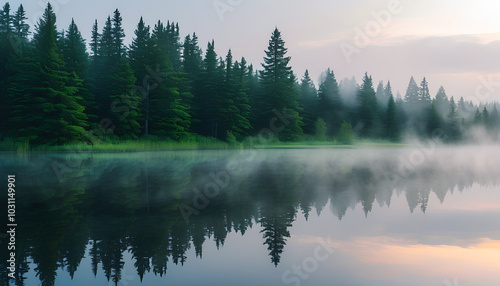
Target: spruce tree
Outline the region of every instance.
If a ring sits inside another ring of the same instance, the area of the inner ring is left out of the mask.
[[[248,131],[251,127],[249,120],[250,111],[250,107],[247,93],[248,89],[248,82],[246,76],[247,71],[246,60],[242,57],[241,64],[237,61],[233,63],[231,50],[229,50],[225,62],[226,66],[225,73],[225,92],[224,96],[225,100],[223,108],[224,116],[224,120],[226,123],[227,129],[221,131],[226,133],[229,132],[237,139],[241,140],[246,135],[248,135]]]
[[[378,106],[372,79],[366,72],[362,84],[358,91],[357,95],[358,103],[358,117],[360,128],[360,132],[362,136],[373,136],[377,135],[378,116],[377,112],[378,110]]]
[[[437,99],[434,99],[431,104],[431,108],[430,108],[428,117],[427,122],[427,134],[428,136],[432,136],[438,129],[442,128],[442,121],[441,117],[438,112],[436,105],[437,105]]]
[[[473,121],[473,124],[477,126],[483,123],[483,119],[482,114],[479,110],[479,108],[477,108],[476,111]]]
[[[31,55],[27,55],[17,60],[15,74],[10,78],[9,95],[13,107],[11,119],[13,125],[17,130],[17,135],[30,141],[35,144],[62,144],[72,142],[84,138],[87,117],[84,112],[84,107],[80,104],[83,99],[77,95],[81,85],[81,80],[76,76],[65,71],[64,63],[57,52],[57,40],[56,17],[49,2],[37,26],[33,41],[34,49]]]
[[[90,50],[91,48],[91,55],[94,59],[98,56],[99,52],[99,47],[100,35],[98,29],[98,23],[97,19],[96,19],[93,25],[91,35]]]
[[[340,98],[338,85],[333,72],[329,69],[326,70],[324,82],[321,83],[318,92],[318,104],[317,108],[318,116],[324,119],[328,130],[327,135],[331,136],[337,133],[340,127],[341,123],[341,119],[342,103]]]
[[[438,113],[438,114],[445,115],[449,108],[450,104],[449,100],[446,94],[445,90],[443,86],[441,86],[438,91],[435,98],[435,107]]]
[[[419,94],[418,98],[419,100],[422,104],[427,105],[431,103],[431,99],[429,90],[428,83],[425,77],[424,77],[421,83],[419,90]]]
[[[68,72],[76,75],[82,81],[82,85],[79,90],[77,96],[83,99],[82,104],[85,108],[85,111],[90,121],[94,121],[97,116],[96,102],[94,96],[90,91],[90,83],[88,78],[89,62],[88,54],[86,51],[86,43],[73,19],[64,36],[60,41],[61,45],[60,49],[62,58],[64,62],[65,68]]]
[[[95,33],[96,27],[95,23],[92,44],[99,37],[99,44],[97,50],[97,56],[93,55],[92,72],[92,91],[95,95],[96,100],[98,107],[98,122],[108,135],[114,134],[116,136],[123,139],[135,139],[140,132],[140,126],[138,122],[141,115],[140,109],[142,94],[134,89],[136,81],[133,71],[125,55],[125,48],[123,42],[125,35],[123,31],[121,13],[116,9],[112,18],[108,16],[100,36]]]
[[[280,31],[276,28],[273,32],[262,65],[263,69],[260,74],[261,93],[254,109],[258,110],[257,116],[258,120],[258,128],[269,128],[272,119],[277,117],[277,113],[281,116],[284,129],[276,127],[277,137],[281,140],[287,141],[299,139],[302,134],[302,119],[299,115],[300,108],[298,102],[298,96],[295,84],[295,78],[289,63],[291,58],[287,56],[287,49],[281,35]]]
[[[301,115],[303,118],[304,125],[303,127],[304,133],[311,135],[315,133],[315,123],[317,119],[317,103],[318,99],[317,92],[316,88],[309,74],[308,70],[306,70],[300,84],[299,89],[300,103],[302,110]]]
[[[411,77],[410,81],[405,94],[404,101],[409,104],[414,106],[419,100],[419,88],[416,83],[413,77]]]
[[[224,66],[219,64],[217,58],[214,41],[208,43],[205,57],[203,61],[203,68],[200,74],[199,81],[199,88],[195,94],[194,103],[196,106],[195,120],[197,133],[204,136],[209,136],[217,138],[220,138],[219,127],[221,123],[221,116],[223,104],[222,86],[224,78]]]
[[[151,35],[150,29],[141,18],[135,31],[135,36],[129,50],[130,63],[137,79],[136,85],[141,87],[142,91],[141,105],[142,115],[140,122],[144,122],[143,128],[144,134],[148,134],[175,139],[179,139],[188,135],[191,122],[191,118],[189,112],[190,107],[188,101],[191,97],[189,84],[185,74],[174,71],[165,46],[161,42],[164,35],[163,25],[160,21],[155,27]]]
[[[453,142],[457,141],[460,139],[461,133],[460,128],[457,111],[457,107],[453,97],[451,97],[450,102],[449,112],[447,116],[448,121],[447,124],[447,129],[448,139]]]
[[[188,34],[185,38],[183,45],[183,53],[182,64],[183,70],[189,78],[193,83],[198,76],[200,72],[202,65],[202,54],[201,50],[198,45],[198,38],[194,32],[192,36]]]
[[[7,64],[9,60],[10,56],[12,52],[11,40],[12,32],[12,18],[10,14],[10,4],[6,3],[0,12],[0,67],[2,67],[0,70],[0,141],[7,131],[7,123],[9,110],[7,96],[7,80],[9,75],[9,71],[7,68]]]
[[[390,139],[394,141],[398,140],[400,136],[400,129],[398,120],[397,115],[397,110],[393,95],[391,94],[388,101],[387,106],[385,118],[385,124],[386,136]]]

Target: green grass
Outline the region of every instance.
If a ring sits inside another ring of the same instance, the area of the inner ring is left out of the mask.
[[[270,142],[263,142],[255,137],[248,137],[240,143],[230,143],[211,138],[196,136],[182,141],[162,140],[155,138],[123,141],[107,142],[102,142],[95,145],[91,145],[84,143],[78,143],[59,146],[31,146],[27,141],[18,142],[9,138],[0,142],[0,151],[21,153],[28,152],[70,152],[74,151],[85,152],[130,152],[153,151],[182,150],[203,150],[216,149],[220,150],[229,149],[249,148],[268,149],[309,149],[332,148],[386,148],[403,147],[403,144],[380,139],[371,139],[355,140],[352,144],[348,145],[339,143],[332,140],[321,141],[310,138],[308,140],[293,142],[281,142],[277,140]]]

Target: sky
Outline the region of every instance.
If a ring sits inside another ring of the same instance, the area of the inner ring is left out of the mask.
[[[467,1],[463,0],[300,0],[206,0],[128,1],[108,0],[104,1],[52,0],[58,21],[58,30],[66,29],[73,18],[84,36],[88,41],[94,19],[98,20],[101,29],[106,17],[118,8],[122,14],[127,43],[131,42],[134,30],[141,16],[152,27],[158,20],[178,22],[180,28],[181,38],[196,31],[202,50],[214,38],[217,55],[224,57],[230,48],[235,59],[243,57],[259,69],[272,32],[276,26],[280,31],[287,47],[294,73],[301,78],[307,68],[316,84],[322,72],[331,67],[338,81],[354,76],[359,83],[366,72],[373,77],[375,88],[379,81],[390,81],[395,95],[398,91],[404,96],[411,75],[419,83],[425,75],[432,97],[442,85],[449,96],[462,97],[475,103],[500,100],[500,29],[499,2],[492,0]],[[21,2],[24,6],[32,28],[42,14],[47,0],[33,1],[9,1],[14,10]]]

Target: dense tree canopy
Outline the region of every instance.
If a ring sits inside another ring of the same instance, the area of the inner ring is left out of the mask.
[[[496,140],[500,129],[500,117],[495,103],[483,103],[476,105],[461,98],[457,101],[448,97],[442,85],[435,96],[431,96],[429,83],[424,76],[419,86],[412,76],[404,97],[393,94],[390,82],[379,82],[375,91],[372,76],[366,73],[359,86],[354,78],[337,80],[331,68],[322,74],[317,88],[307,69],[299,81],[290,65],[291,58],[281,33],[276,27],[271,35],[260,70],[256,70],[245,58],[234,59],[231,49],[222,57],[217,54],[215,40],[209,41],[204,52],[199,46],[198,37],[194,32],[185,36],[182,43],[179,23],[158,21],[151,27],[140,17],[130,45],[126,47],[121,12],[117,9],[100,25],[96,19],[87,44],[74,20],[65,30],[58,31],[56,24],[56,16],[50,3],[31,33],[26,21],[26,12],[21,4],[15,12],[7,2],[0,11],[0,83],[0,141],[10,138],[16,141],[37,145],[42,144],[56,145],[80,142],[95,144],[101,140],[109,141],[130,140],[151,136],[164,140],[190,140],[198,135],[232,142],[243,141],[249,136],[286,141],[312,139],[346,142],[343,137],[358,137],[381,138],[398,141],[408,134],[427,138],[439,131],[445,132],[448,141],[467,139],[467,131],[473,128],[482,128]]]

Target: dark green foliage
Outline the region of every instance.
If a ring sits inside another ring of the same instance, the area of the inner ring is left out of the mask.
[[[411,77],[404,99],[405,102],[411,104],[416,104],[419,100],[419,89],[413,77]]]
[[[441,86],[438,91],[435,98],[435,107],[438,113],[439,114],[444,116],[445,115],[446,115],[449,108],[450,104],[449,100],[443,87],[444,86]]]
[[[396,141],[398,140],[400,136],[400,132],[399,121],[398,122],[396,103],[395,104],[394,98],[391,93],[387,104],[387,108],[385,118],[385,130],[387,138],[392,139],[390,140]]]
[[[269,128],[273,119],[276,118],[276,113],[286,111],[285,117],[284,128],[275,128],[278,132],[277,136],[280,140],[285,141],[294,140],[300,138],[302,134],[302,119],[299,115],[300,108],[298,101],[298,93],[295,86],[295,78],[289,64],[291,58],[286,55],[287,49],[278,29],[276,28],[271,37],[268,48],[265,52],[264,62],[262,65],[263,69],[260,74],[261,93],[255,102],[255,107],[257,111],[257,128]]]
[[[321,83],[318,92],[318,101],[317,112],[318,116],[324,119],[327,125],[328,130],[327,134],[331,136],[337,133],[340,127],[341,123],[341,113],[343,108],[339,92],[338,84],[332,71],[329,68],[325,73],[325,79],[323,83]]]
[[[449,112],[447,116],[447,131],[448,139],[453,142],[457,141],[460,139],[461,135],[460,125],[458,117],[457,108],[456,104],[453,97],[451,97],[450,102]]]
[[[196,83],[197,89],[195,94],[194,101],[196,113],[195,120],[197,134],[218,138],[219,136],[220,113],[223,102],[221,91],[221,86],[224,76],[224,71],[222,67],[218,65],[216,51],[215,53],[214,40],[210,43],[208,43],[207,49],[203,63],[203,67],[200,74],[198,82]]]
[[[475,125],[479,125],[483,123],[483,118],[482,114],[479,110],[479,108],[477,108],[476,111],[473,122]]]
[[[484,106],[482,113],[483,123],[485,127],[489,127],[490,123],[490,119],[488,110]]]
[[[363,79],[363,83],[359,89],[357,94],[358,102],[358,118],[359,132],[364,135],[370,136],[374,136],[378,135],[378,106],[376,97],[371,76],[366,73]]]
[[[426,105],[431,103],[431,99],[428,84],[428,82],[427,82],[425,77],[424,77],[421,83],[419,91],[419,95],[418,97],[419,101]]]
[[[183,45],[183,63],[182,61],[183,70],[188,76],[193,83],[195,79],[199,75],[202,63],[202,52],[198,45],[198,39],[195,33],[192,35],[186,35]]]
[[[313,134],[315,130],[315,124],[317,117],[317,106],[318,100],[317,91],[311,78],[310,78],[308,70],[306,70],[299,86],[300,106],[302,110],[301,115],[303,119],[304,126],[303,127],[304,133],[309,134]]]
[[[326,140],[327,126],[325,122],[322,118],[318,118],[314,124],[315,130],[314,134],[317,140],[323,141]]]
[[[338,137],[338,140],[340,143],[350,145],[354,140],[354,134],[352,128],[351,123],[344,121],[341,126]]]
[[[33,51],[17,58],[13,75],[9,78],[10,83],[8,92],[12,108],[10,121],[17,131],[16,136],[25,138],[36,144],[63,144],[84,138],[87,117],[81,104],[83,100],[78,94],[83,82],[74,74],[65,71],[64,63],[57,52],[56,42],[57,38],[55,15],[49,3],[42,17],[38,23],[33,41],[34,47]]]
[[[125,33],[122,23],[123,19],[118,9],[106,19],[100,33],[97,20],[93,23],[88,54],[86,44],[74,20],[65,31],[58,31],[55,24],[56,20],[50,4],[36,26],[31,40],[26,14],[22,5],[14,13],[7,2],[0,11],[0,140],[20,141],[24,146],[43,144],[64,144],[75,141],[98,143],[95,139],[113,140],[138,138],[142,134],[161,139],[185,140],[200,135],[228,141],[234,145],[249,135],[276,138],[282,141],[304,140],[303,133],[320,139],[335,138],[341,141],[352,142],[353,128],[359,137],[380,137],[397,141],[407,132],[423,137],[431,136],[436,129],[444,129],[450,141],[458,141],[471,126],[483,125],[492,138],[497,138],[500,130],[500,118],[495,103],[484,103],[477,107],[461,98],[457,103],[449,101],[443,86],[438,89],[435,99],[431,100],[428,83],[424,76],[419,88],[412,76],[403,101],[400,94],[394,98],[389,81],[385,87],[381,81],[374,91],[372,78],[366,73],[360,87],[353,78],[341,81],[339,86],[332,70],[328,69],[323,75],[317,91],[307,69],[299,84],[293,72],[285,44],[278,29],[273,30],[261,69],[257,70],[243,58],[236,62],[230,50],[224,59],[217,56],[214,41],[210,42],[203,57],[196,33],[188,34],[181,43],[178,23],[158,21],[152,30],[141,17],[129,48],[124,45]]]
[[[438,112],[436,107],[437,103],[437,99],[436,99],[432,101],[432,102],[428,117],[427,124],[427,136],[431,136],[437,132],[437,130],[441,129],[442,127],[442,119]]]

